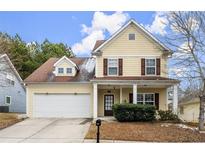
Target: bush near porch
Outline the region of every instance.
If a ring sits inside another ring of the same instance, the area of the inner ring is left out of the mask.
[[[161,121],[167,121],[180,122],[180,121],[179,117],[170,110],[165,111],[161,110],[158,111],[159,119]]]
[[[156,110],[155,106],[151,105],[132,104],[125,103],[123,104],[114,104],[113,106],[113,110],[114,116],[118,121],[123,122],[140,121],[151,121],[155,120],[155,116]]]

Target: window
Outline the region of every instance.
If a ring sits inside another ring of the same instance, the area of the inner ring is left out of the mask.
[[[71,74],[72,72],[72,68],[67,68],[67,74]]]
[[[7,73],[6,76],[6,82],[10,85],[14,85],[15,84],[14,77],[13,75]]]
[[[63,74],[64,72],[64,68],[58,68],[58,72],[59,74]]]
[[[118,73],[118,59],[108,59],[108,75],[112,76],[113,75],[117,75]]]
[[[135,40],[135,34],[129,34],[129,40]]]
[[[137,103],[139,104],[143,104],[143,99],[144,101],[143,97],[143,94],[137,94]]]
[[[146,75],[155,75],[156,73],[156,59],[145,59],[145,65]]]
[[[6,96],[5,99],[5,104],[6,104],[10,105],[11,103],[11,96]]]
[[[152,93],[138,93],[137,96],[137,104],[147,104],[154,105],[155,104],[154,101],[155,103],[154,94]]]
[[[154,105],[154,94],[145,94],[145,104]]]

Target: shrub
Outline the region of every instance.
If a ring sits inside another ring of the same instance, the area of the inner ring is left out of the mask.
[[[138,121],[150,121],[155,120],[155,115],[156,111],[155,106],[150,105],[132,104],[125,103],[123,104],[115,104],[113,105],[113,109],[114,117],[119,121],[123,122]]]
[[[170,110],[164,111],[160,110],[158,111],[159,119],[159,120],[164,121],[179,121],[179,120],[178,116],[171,111]]]

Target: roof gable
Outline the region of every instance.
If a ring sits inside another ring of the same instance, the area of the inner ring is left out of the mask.
[[[21,83],[23,83],[23,81],[18,72],[12,63],[7,54],[2,54],[4,55],[0,55],[0,59],[3,58],[7,59],[6,60],[6,61],[14,73],[14,74]]]
[[[132,19],[130,20],[116,32],[107,40],[98,40],[95,45],[93,50],[92,54],[94,54],[100,51],[100,49],[106,45],[108,43],[115,38],[122,32],[132,24],[133,24],[146,35],[155,43],[156,43],[162,48],[164,52],[170,53],[171,51],[170,49],[163,44],[155,37],[142,26],[135,21],[135,20]]]
[[[69,58],[72,62],[79,66],[79,70],[76,76],[55,76],[53,73],[53,68],[54,64],[60,60],[59,58],[51,58],[49,59],[43,64],[38,68],[24,80],[26,84],[27,83],[41,83],[45,82],[47,83],[51,83],[56,82],[54,83],[61,82],[88,82],[91,77],[92,79],[94,75],[94,71],[89,72],[89,70],[82,69],[85,67],[91,67],[89,64],[89,58],[81,57],[82,58],[72,57],[74,58]]]
[[[77,65],[75,63],[65,56],[63,56],[63,57],[58,60],[58,61],[54,63],[54,66],[56,66],[62,62],[64,60],[68,61],[68,62],[78,69],[79,69]]]

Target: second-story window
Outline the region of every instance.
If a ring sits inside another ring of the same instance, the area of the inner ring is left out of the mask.
[[[67,68],[67,74],[71,74],[72,72],[72,68]]]
[[[108,75],[112,76],[112,75],[116,76],[114,75],[118,75],[118,59],[108,59]]]
[[[64,68],[58,68],[58,72],[59,74],[63,74],[64,72]]]
[[[146,75],[156,75],[156,59],[145,59],[145,71]]]

